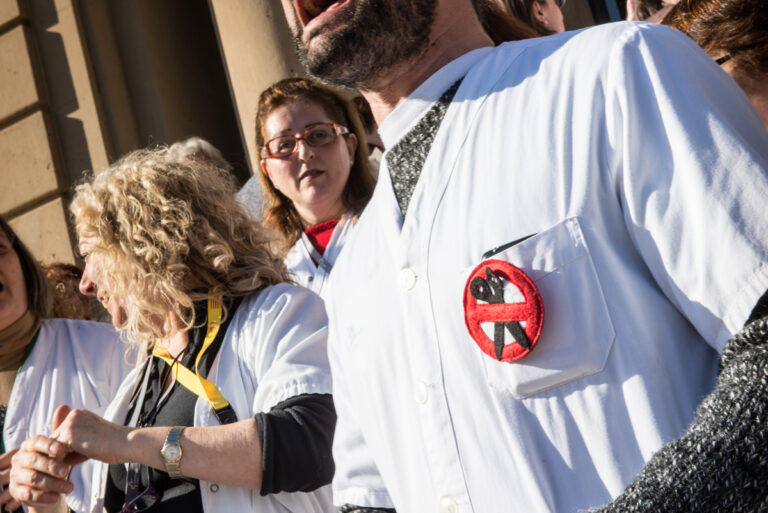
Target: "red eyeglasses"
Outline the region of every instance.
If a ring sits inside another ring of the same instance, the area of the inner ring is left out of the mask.
[[[281,135],[267,141],[261,153],[261,158],[284,158],[289,156],[298,150],[298,141],[303,140],[313,147],[323,146],[330,143],[338,137],[349,134],[349,130],[345,127],[334,123],[319,123],[306,127],[302,133]]]

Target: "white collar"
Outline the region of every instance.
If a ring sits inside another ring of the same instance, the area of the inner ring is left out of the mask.
[[[451,85],[464,76],[473,65],[494,49],[494,47],[483,47],[471,51],[455,59],[440,69],[421,84],[402,102],[389,114],[379,127],[379,133],[384,143],[386,148],[391,148],[399,139],[405,135],[413,124],[417,122]]]

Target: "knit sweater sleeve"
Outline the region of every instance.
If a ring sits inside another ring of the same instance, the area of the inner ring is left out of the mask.
[[[768,317],[764,317],[750,323],[728,342],[721,357],[721,367],[716,388],[698,407],[693,423],[680,438],[668,444],[655,454],[625,491],[611,503],[601,508],[589,511],[596,513],[682,513],[695,512],[699,513],[768,511]]]

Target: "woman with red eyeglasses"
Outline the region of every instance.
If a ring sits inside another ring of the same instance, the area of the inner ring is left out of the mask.
[[[364,132],[355,106],[330,88],[308,79],[292,78],[276,82],[261,94],[256,119],[256,141],[261,156],[259,177],[265,197],[263,222],[282,236],[286,265],[300,284],[320,293],[356,219],[370,199],[375,183],[369,161]]]

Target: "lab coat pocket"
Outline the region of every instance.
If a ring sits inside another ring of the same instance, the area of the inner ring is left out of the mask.
[[[486,354],[482,355],[489,387],[518,398],[525,398],[599,372],[603,369],[615,337],[615,332],[589,251],[577,218],[570,218],[491,257],[512,264],[524,272],[535,285],[543,303],[543,321],[538,342],[529,353],[514,361],[501,361]],[[493,339],[494,323],[486,323],[482,330]],[[511,295],[505,290],[505,297]]]

